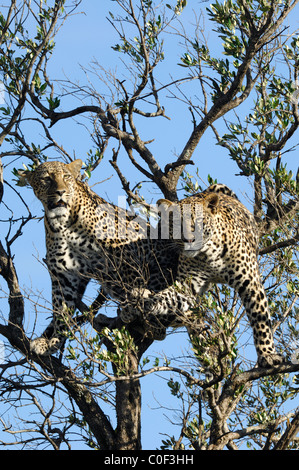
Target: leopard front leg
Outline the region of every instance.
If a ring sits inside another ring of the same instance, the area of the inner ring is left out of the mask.
[[[133,305],[133,303],[129,301],[125,308],[120,310],[120,316],[125,323],[129,323],[138,317],[142,319],[147,328],[147,333],[152,335],[155,340],[163,340],[166,335],[166,329],[170,326],[183,326],[186,319],[186,313],[190,310],[191,302],[191,298],[177,291],[179,290],[174,286],[170,286],[170,287],[158,293],[152,293],[144,288],[143,297],[142,299],[139,294],[138,304]]]
[[[66,319],[74,309],[68,308],[64,302],[58,311],[56,306],[53,310],[53,320],[43,333],[41,337],[35,339],[30,342],[30,351],[38,355],[44,356],[48,356],[54,354],[57,350],[61,349],[66,337]],[[56,312],[54,315],[54,311]]]
[[[58,350],[60,349],[65,341],[69,329],[68,320],[74,312],[78,302],[82,297],[88,281],[73,277],[69,279],[65,276],[52,276],[52,297],[53,319],[42,335],[42,336],[30,342],[30,351],[38,355],[47,356],[54,354]]]
[[[155,297],[155,293],[145,288],[133,288],[129,295],[124,302],[121,302],[118,309],[118,314],[123,322],[127,324],[138,320],[144,323],[145,314],[152,308],[148,305],[152,303],[149,300],[150,297]],[[161,340],[165,338],[166,334],[166,329],[161,327],[161,324],[158,330],[156,327],[153,334],[151,327],[143,331],[143,334],[150,334],[156,339]]]
[[[137,319],[141,317],[144,310],[144,299],[148,299],[154,293],[145,288],[139,287],[141,288],[133,288],[130,293],[126,298],[126,300],[120,303],[118,312],[121,319],[124,323],[130,323]]]

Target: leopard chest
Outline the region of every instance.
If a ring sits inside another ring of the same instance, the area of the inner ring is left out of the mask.
[[[97,248],[91,237],[84,231],[65,228],[56,233],[50,232],[46,232],[47,260],[48,267],[55,267],[61,270],[74,271],[78,271],[82,273],[89,271],[94,264],[94,260]]]

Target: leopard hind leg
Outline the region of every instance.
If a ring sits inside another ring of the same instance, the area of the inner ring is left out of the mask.
[[[283,356],[277,353],[275,348],[267,299],[265,292],[257,272],[251,279],[248,278],[239,283],[236,287],[246,310],[247,316],[253,331],[254,342],[258,358],[258,363],[260,367],[271,367],[282,363],[284,360]]]

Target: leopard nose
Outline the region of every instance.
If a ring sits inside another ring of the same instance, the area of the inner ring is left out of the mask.
[[[189,243],[189,244],[194,242],[195,240],[195,234],[191,227],[187,226],[183,226],[182,229],[182,239],[184,243]]]
[[[55,193],[59,196],[63,196],[65,194],[66,190],[64,189],[58,189],[60,190],[56,190]]]
[[[190,244],[194,242],[195,241],[195,237],[189,238],[190,237],[186,238],[184,235],[182,238],[182,240],[185,244],[186,243]]]

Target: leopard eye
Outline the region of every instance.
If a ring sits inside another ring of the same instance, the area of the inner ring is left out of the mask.
[[[52,178],[50,176],[46,176],[44,179],[44,181],[46,185],[50,185],[52,182]]]
[[[72,179],[72,175],[68,174],[64,174],[63,177],[64,181],[70,181]]]

